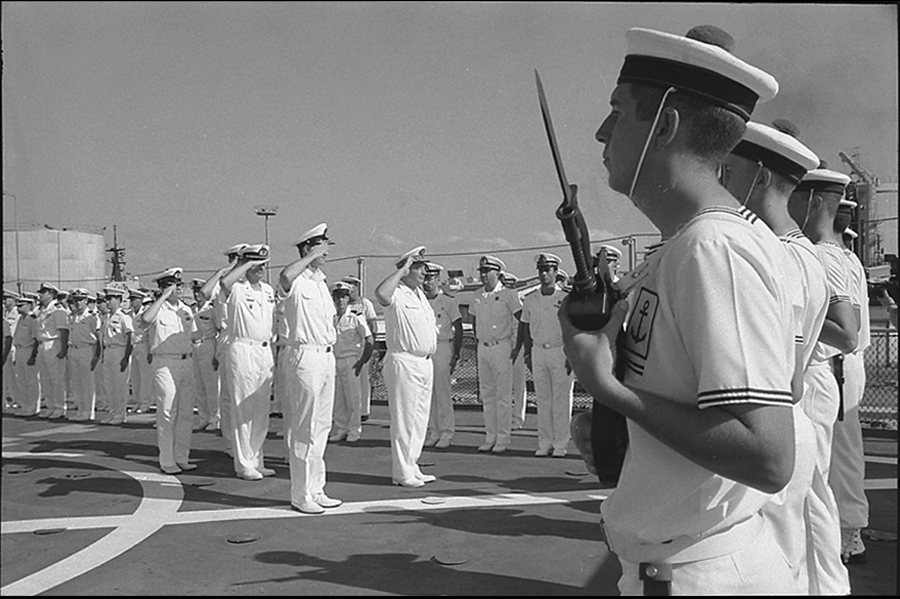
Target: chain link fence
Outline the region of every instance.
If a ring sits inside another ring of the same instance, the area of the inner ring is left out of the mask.
[[[864,428],[888,430],[897,430],[898,422],[898,334],[896,330],[872,330],[871,343],[865,354],[866,374],[867,379],[865,392],[860,409],[860,420]],[[455,406],[480,406],[476,346],[473,336],[467,333],[464,337],[460,358],[452,379],[453,402]],[[382,361],[386,352],[383,341],[378,341],[370,365],[370,379],[372,386],[372,400],[386,402],[387,396],[381,373]],[[575,382],[573,407],[576,411],[591,408],[591,397]],[[526,404],[532,410],[536,409],[536,401],[531,373],[526,368]]]

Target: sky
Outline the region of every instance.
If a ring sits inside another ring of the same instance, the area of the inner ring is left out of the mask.
[[[837,152],[859,153],[863,166],[882,179],[898,177],[898,17],[895,5],[618,3],[164,2],[2,2],[3,192],[16,195],[19,223],[105,229],[110,246],[115,225],[119,245],[125,247],[126,270],[149,285],[153,275],[175,265],[185,269],[185,277],[205,277],[226,263],[222,251],[238,242],[264,243],[266,224],[255,207],[277,206],[267,225],[273,265],[280,268],[296,258],[295,239],[323,221],[334,243],[325,270],[331,280],[358,271],[357,255],[364,257],[367,296],[390,271],[397,256],[421,244],[443,266],[474,275],[480,253],[496,255],[519,277],[535,275],[533,255],[544,248],[559,254],[568,272],[575,272],[555,211],[562,198],[541,119],[533,74],[537,68],[545,89],[568,178],[579,185],[582,210],[595,242],[635,234],[643,245],[659,239],[653,226],[624,196],[609,190],[595,131],[608,113],[608,100],[626,52],[625,30],[639,26],[682,35],[695,25],[713,24],[735,37],[734,54],[775,76],[781,86],[777,98],[756,108],[754,121],[788,118],[799,126],[801,139],[834,169],[850,173]],[[12,197],[3,195],[4,226],[11,226]]]

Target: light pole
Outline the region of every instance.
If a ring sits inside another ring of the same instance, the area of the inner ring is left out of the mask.
[[[19,230],[17,212],[17,197],[13,194],[3,191],[3,195],[12,197],[14,204],[14,217],[16,256],[16,281],[17,291],[21,296],[22,288],[20,273]]]
[[[275,216],[279,206],[256,206],[255,211],[256,215],[264,217],[265,221],[265,244],[269,247],[268,222],[269,216]],[[270,261],[266,266],[266,282],[270,284]]]

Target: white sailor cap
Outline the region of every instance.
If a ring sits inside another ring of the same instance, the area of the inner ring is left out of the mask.
[[[161,288],[173,283],[181,283],[183,270],[181,267],[174,267],[164,271],[153,280],[157,283],[160,288]]]
[[[564,284],[568,284],[570,276],[565,270],[561,268],[557,270],[556,276],[556,280]]]
[[[14,291],[6,289],[3,289],[3,298],[5,299],[9,298],[18,300],[21,297],[20,294]]]
[[[444,269],[442,265],[432,262],[426,260],[426,275],[438,275]]]
[[[515,285],[519,282],[519,278],[515,275],[511,273],[505,271],[501,271],[500,276],[502,282],[506,285]]]
[[[343,277],[343,281],[352,285],[355,285],[360,286],[362,283],[361,279],[355,276],[350,275]]]
[[[312,243],[312,242],[321,240],[330,244],[332,244],[327,237],[327,223],[320,223],[320,224],[307,231],[293,244],[298,247],[303,245]]]
[[[851,180],[849,176],[839,172],[823,168],[818,168],[809,171],[803,178],[794,191],[799,192],[812,190],[823,192],[830,192],[842,195]]]
[[[537,267],[545,265],[553,266],[558,267],[562,260],[557,255],[550,253],[539,253],[534,257]]]
[[[239,256],[241,259],[253,261],[264,261],[268,262],[270,260],[269,247],[264,244],[257,244],[255,245],[248,245],[240,251]]]
[[[26,292],[21,293],[21,296],[16,299],[16,304],[23,303],[36,303],[39,298],[37,293],[33,292]]]
[[[843,234],[848,236],[852,239],[854,239],[858,238],[858,233],[848,226],[843,232]]]
[[[620,259],[623,253],[617,248],[611,245],[604,244],[600,246],[600,250],[606,250],[606,259],[608,263],[615,261]],[[598,255],[599,257],[599,250]]]
[[[771,126],[749,121],[743,139],[731,152],[736,155],[761,164],[766,167],[783,175],[796,184],[800,182],[806,173],[819,165],[819,157],[797,139],[798,130],[789,120],[775,120]]]
[[[123,298],[126,294],[126,290],[116,287],[104,287],[103,292],[107,298],[114,297]]]
[[[734,112],[748,122],[756,103],[770,101],[778,93],[778,83],[772,76],[732,55],[733,39],[727,32],[712,26],[706,25],[692,28],[685,37],[643,28],[634,28],[626,31],[627,54],[617,82],[653,85],[665,88],[672,86],[679,91],[698,97]]]
[[[237,255],[249,244],[243,243],[239,243],[224,251],[225,256]]]
[[[488,255],[483,255],[479,261],[479,271],[488,270],[496,270],[501,271],[505,270],[506,266],[504,262],[498,258]]]
[[[396,263],[396,265],[399,269],[407,259],[407,258],[412,257],[411,266],[417,263],[423,263],[427,262],[425,255],[425,246],[419,246],[402,254]]]
[[[47,282],[42,282],[38,289],[38,293],[45,291],[49,291],[53,293],[58,296],[60,292],[59,288],[51,283]]]
[[[334,287],[332,289],[332,295],[336,295],[345,294],[349,295],[351,288],[350,284],[344,281],[340,281],[335,283]]]

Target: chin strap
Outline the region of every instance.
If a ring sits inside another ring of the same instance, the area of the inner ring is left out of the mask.
[[[761,161],[757,161],[758,168],[752,180],[747,193],[741,204],[743,208],[747,204],[755,186],[757,180],[764,166]]]
[[[645,157],[662,111],[666,100],[670,93],[676,91],[674,87],[669,87],[663,95],[650,129],[645,143],[634,173],[633,180],[628,195],[629,198],[633,199],[633,196],[644,159]]]

